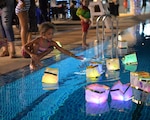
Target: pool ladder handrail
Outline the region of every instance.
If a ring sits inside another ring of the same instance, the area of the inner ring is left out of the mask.
[[[110,27],[112,35],[111,39],[112,37],[112,49],[114,47],[113,44],[114,36],[114,32],[113,34],[114,30],[112,18],[113,17],[109,14],[105,14],[101,16],[99,16],[96,20],[96,33],[98,43],[100,39],[99,26],[99,22],[102,21],[102,59],[104,59],[104,51],[103,46],[104,48],[103,44],[104,46],[105,32],[105,28],[104,30],[105,26],[105,24],[104,26],[106,18],[110,18],[111,24],[110,23],[111,26]],[[117,35],[116,33],[117,37],[117,41],[118,39],[118,19],[114,19],[116,20],[116,28],[117,32],[116,30]]]

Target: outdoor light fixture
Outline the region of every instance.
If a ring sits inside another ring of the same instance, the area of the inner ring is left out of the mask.
[[[110,88],[107,86],[95,83],[95,84],[88,85],[86,88],[85,98],[87,102],[96,103],[96,104],[100,104],[106,101],[107,100]]]
[[[133,54],[125,55],[122,59],[123,64],[138,64],[137,59],[136,53],[131,53]]]
[[[113,59],[108,59],[106,60],[106,64],[107,70],[113,71],[114,70],[119,70],[120,69],[120,65],[119,60],[118,58],[111,58]]]
[[[125,84],[123,84],[119,81],[113,85],[110,91],[111,99],[114,100],[128,101],[129,100],[132,98],[132,89],[129,83]]]
[[[47,67],[44,72],[44,74],[42,78],[42,82],[45,83],[55,84],[58,83],[58,73],[59,73],[57,68],[49,68]]]

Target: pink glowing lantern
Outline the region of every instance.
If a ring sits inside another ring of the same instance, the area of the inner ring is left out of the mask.
[[[89,102],[99,104],[105,102],[107,100],[110,88],[108,86],[97,84],[96,83],[94,84],[88,85],[86,88],[86,94],[85,92],[86,101]]]
[[[111,97],[113,100],[118,100],[127,101],[131,99],[132,97],[132,89],[129,83],[125,84],[122,84],[119,80],[111,89],[110,91]]]

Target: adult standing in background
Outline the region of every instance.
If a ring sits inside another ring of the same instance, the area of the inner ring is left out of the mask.
[[[40,8],[43,19],[44,19],[43,22],[45,21],[49,21],[48,14],[48,9],[47,11],[48,5],[48,0],[39,0],[39,8]]]
[[[146,11],[146,0],[142,0],[142,6],[141,10],[145,9],[144,10],[144,14]]]
[[[108,3],[109,1],[109,6],[110,14],[116,17],[117,16],[119,16],[119,0],[109,0]]]
[[[3,51],[0,56],[2,57],[9,56],[11,57],[9,58],[13,58],[17,57],[14,55],[16,54],[14,42],[14,32],[12,26],[12,22],[14,7],[14,0],[1,0],[0,3],[0,31],[2,34],[3,40],[4,38],[7,42],[8,40],[8,44],[7,43],[2,47]],[[8,50],[8,45],[9,43],[10,49],[10,53]]]
[[[21,34],[20,32],[21,37],[22,47],[22,56],[26,58],[30,57],[25,53],[24,49],[23,51],[23,46],[27,43],[28,37],[28,13],[30,6],[30,0],[17,0],[17,2],[18,2],[16,7],[15,10],[17,17],[18,15],[19,22],[21,29]]]

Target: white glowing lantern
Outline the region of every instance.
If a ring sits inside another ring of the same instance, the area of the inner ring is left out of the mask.
[[[86,101],[89,102],[99,104],[100,104],[106,101],[108,97],[108,95],[110,88],[108,86],[97,84],[90,84],[92,85],[88,85],[86,88],[86,95],[85,93]]]
[[[119,80],[111,89],[110,91],[111,97],[113,100],[117,100],[126,101],[130,100],[132,97],[132,88],[131,88],[129,83],[125,84],[122,84]]]
[[[44,74],[42,78],[42,82],[45,83],[55,84],[58,83],[58,72],[59,74],[58,69],[54,68],[46,68]]]
[[[89,78],[95,78],[99,77],[102,73],[103,72],[102,68],[102,64],[101,63],[93,62],[89,64],[91,65],[87,67],[86,70],[86,77]]]
[[[122,62],[125,64],[138,64],[137,59],[136,53],[131,53],[133,54],[126,55],[122,58]]]
[[[146,92],[150,92],[150,73],[142,71],[140,72],[130,72],[130,80],[131,86],[136,88],[139,89],[140,89]]]
[[[122,49],[127,48],[128,48],[128,44],[126,40],[120,40],[122,41],[118,41],[118,48]]]
[[[107,70],[113,71],[114,70],[119,70],[120,69],[120,65],[119,60],[118,58],[111,58],[113,59],[108,59],[106,60],[106,64]]]

